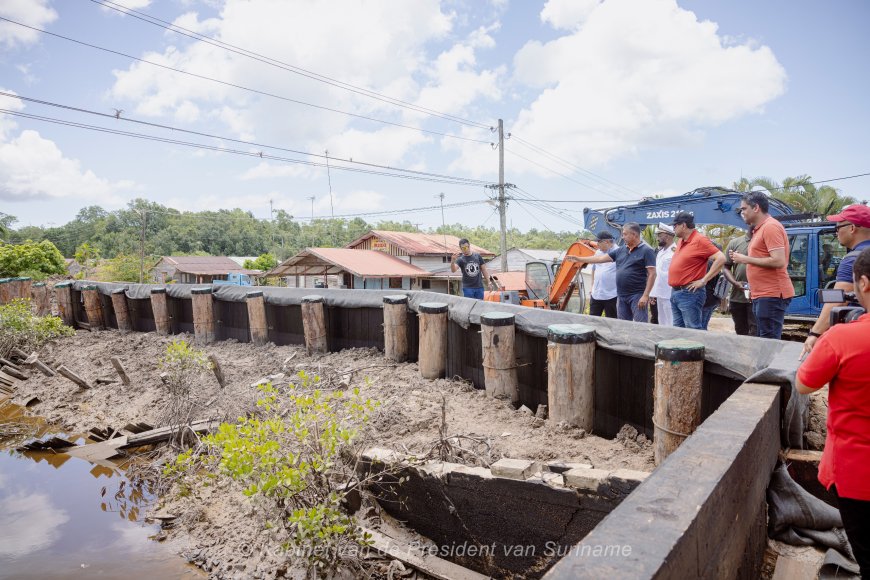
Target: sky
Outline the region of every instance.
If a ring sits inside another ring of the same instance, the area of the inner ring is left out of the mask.
[[[870,173],[870,76],[868,72],[870,4],[864,0],[545,0],[401,0],[2,0],[0,12],[0,92],[22,97],[0,96],[0,210],[18,218],[17,225],[62,225],[90,204],[114,210],[139,197],[184,211],[242,208],[265,220],[280,208],[300,220],[333,215],[410,221],[425,229],[447,222],[498,227],[498,215],[491,201],[499,178],[497,119],[504,119],[504,179],[510,184],[507,222],[510,227],[580,231],[583,207],[608,207],[658,194],[679,194],[701,186],[728,185],[742,177],[811,175],[817,181]],[[870,199],[870,176],[830,183],[858,200]]]

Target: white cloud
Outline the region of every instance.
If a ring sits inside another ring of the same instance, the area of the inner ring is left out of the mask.
[[[119,4],[118,8],[122,11],[127,12],[123,9],[137,10],[141,10],[150,6],[153,0],[123,0],[117,4]],[[101,10],[112,13],[120,14],[119,10],[103,6]],[[123,5],[123,8],[119,7]]]
[[[33,27],[43,28],[48,24],[56,20],[58,16],[57,12],[49,6],[48,0],[3,0],[0,4],[0,15]],[[0,45],[4,45],[8,48],[12,48],[18,45],[32,44],[38,41],[40,33],[9,22],[2,21],[0,25]]]
[[[53,141],[44,138],[35,130],[25,130],[16,136],[17,125],[13,117],[7,114],[0,114],[0,199],[10,201],[24,201],[33,199],[75,197],[86,199],[98,199],[103,203],[114,204],[120,202],[115,192],[135,188],[135,183],[128,181],[113,182],[97,177],[92,171],[82,169],[80,161],[65,156]],[[15,111],[24,110],[24,104],[20,99],[0,96],[0,108]],[[11,92],[1,88],[5,92]]]
[[[529,42],[514,56],[514,77],[518,84],[540,91],[534,101],[521,111],[507,130],[580,166],[593,166],[646,148],[689,147],[703,141],[705,129],[758,111],[785,91],[786,73],[770,49],[749,41],[738,45],[734,39],[724,42],[713,22],[699,21],[692,12],[679,8],[674,0],[606,0],[582,16],[570,11],[567,2],[549,2],[542,12],[542,19],[573,31],[547,43]],[[479,172],[490,168],[485,152],[474,152],[468,145],[453,168]],[[517,159],[511,168],[516,171],[531,171],[544,176],[543,170]],[[519,145],[507,144],[520,152]]]
[[[578,28],[586,19],[600,4],[601,0],[549,0],[545,5],[540,15],[542,21],[548,23],[556,29],[564,29],[568,30]]]
[[[60,527],[70,519],[66,511],[58,508],[46,494],[18,492],[7,496],[0,500],[0,557],[16,560],[48,547],[52,545],[60,536]]]

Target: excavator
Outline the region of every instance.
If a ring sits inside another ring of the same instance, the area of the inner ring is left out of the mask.
[[[523,306],[580,313],[585,310],[585,294],[579,273],[586,264],[564,261],[554,265],[548,262],[535,261],[526,263],[525,276],[525,289],[518,292],[518,303]],[[590,240],[579,240],[571,244],[566,252],[566,256],[593,256],[597,248],[597,242]],[[511,292],[502,290],[485,294],[485,300],[492,302],[510,302],[512,297]],[[579,285],[580,291],[575,293]]]

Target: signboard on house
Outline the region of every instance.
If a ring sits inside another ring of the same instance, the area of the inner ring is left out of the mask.
[[[371,249],[374,250],[384,252],[389,252],[389,245],[387,241],[377,238],[372,238]]]

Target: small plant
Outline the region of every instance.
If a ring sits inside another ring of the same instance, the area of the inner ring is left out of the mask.
[[[30,299],[15,299],[11,303],[0,306],[0,356],[6,358],[14,347],[29,352],[56,338],[74,335],[75,331],[71,328],[63,324],[62,320],[55,316],[40,317],[33,314]]]
[[[334,571],[343,563],[359,562],[360,546],[368,546],[370,539],[358,521],[343,508],[346,496],[364,487],[368,481],[380,478],[384,473],[360,476],[357,468],[362,446],[358,439],[362,429],[379,403],[362,398],[359,389],[348,391],[318,389],[319,377],[299,373],[300,384],[278,388],[269,383],[259,386],[262,395],[258,403],[258,417],[241,417],[234,423],[223,423],[214,434],[203,437],[201,448],[186,451],[164,470],[164,475],[177,477],[180,489],[189,489],[207,477],[227,478],[241,485],[243,491],[261,511],[266,528],[283,532],[284,548],[293,552],[295,561],[306,561],[310,573],[319,577]]]
[[[162,370],[161,378],[170,395],[170,403],[165,413],[164,424],[178,430],[177,436],[172,439],[181,444],[190,422],[200,417],[193,416],[202,406],[194,388],[197,383],[201,383],[205,373],[211,369],[211,365],[204,352],[193,347],[184,340],[174,340],[167,348],[164,356],[159,363]]]

